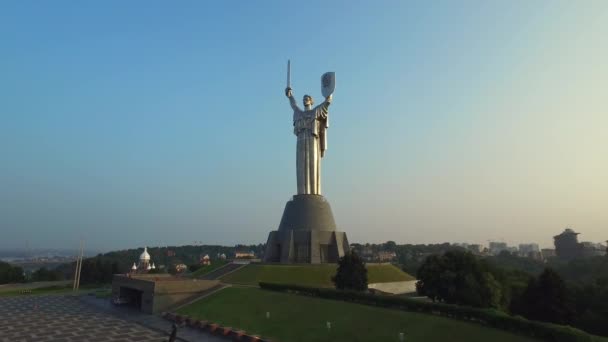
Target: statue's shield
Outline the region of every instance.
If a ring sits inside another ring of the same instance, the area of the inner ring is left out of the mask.
[[[328,72],[324,74],[323,74],[321,78],[322,93],[323,97],[327,97],[333,93],[335,89],[335,72]]]

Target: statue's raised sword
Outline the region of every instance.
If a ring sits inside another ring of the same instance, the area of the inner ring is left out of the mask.
[[[290,83],[290,61],[288,58],[287,71],[287,88],[291,88]]]

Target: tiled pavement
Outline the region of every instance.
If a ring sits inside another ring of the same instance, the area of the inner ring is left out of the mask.
[[[156,315],[145,314],[134,308],[129,307],[112,305],[107,299],[99,299],[93,296],[80,296],[79,299],[88,306],[95,308],[100,311],[110,314],[115,317],[159,331],[171,331],[172,323]],[[196,329],[185,326],[179,328],[177,336],[180,341],[195,342],[225,342],[229,339],[215,335]]]
[[[168,335],[162,331],[169,331],[170,324],[166,324],[167,329],[151,329],[135,322],[113,315],[108,312],[87,304],[77,297],[71,296],[25,296],[21,297],[10,297],[0,298],[0,342],[30,341],[51,342],[86,341],[115,342],[148,341],[167,341]]]

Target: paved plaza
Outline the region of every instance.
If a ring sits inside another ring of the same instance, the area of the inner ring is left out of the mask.
[[[105,312],[85,303],[77,297],[71,296],[25,296],[0,298],[0,342],[37,341],[43,342],[76,341],[112,341],[116,342],[145,341],[167,341],[169,336],[159,329],[155,330],[147,328],[141,325]]]

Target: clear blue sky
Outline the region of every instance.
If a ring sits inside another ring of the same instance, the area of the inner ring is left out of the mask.
[[[330,200],[339,229],[347,232],[351,242],[380,242],[417,243],[504,240],[510,243],[535,241],[545,246],[568,224],[583,233],[581,239],[599,242],[608,239],[608,46],[608,1],[554,1],[318,2],[296,6],[284,1],[157,2],[153,1],[60,2],[8,1],[0,3],[0,248],[29,245],[35,247],[76,247],[81,236],[91,248],[106,249],[152,245],[203,243],[231,244],[264,242],[269,231],[277,228],[285,202],[295,193],[295,138],[291,130],[291,111],[284,94],[287,58],[292,59],[292,84],[297,99],[307,92],[320,100],[320,74],[335,70],[338,83],[330,113],[329,148],[323,162],[324,195]]]

